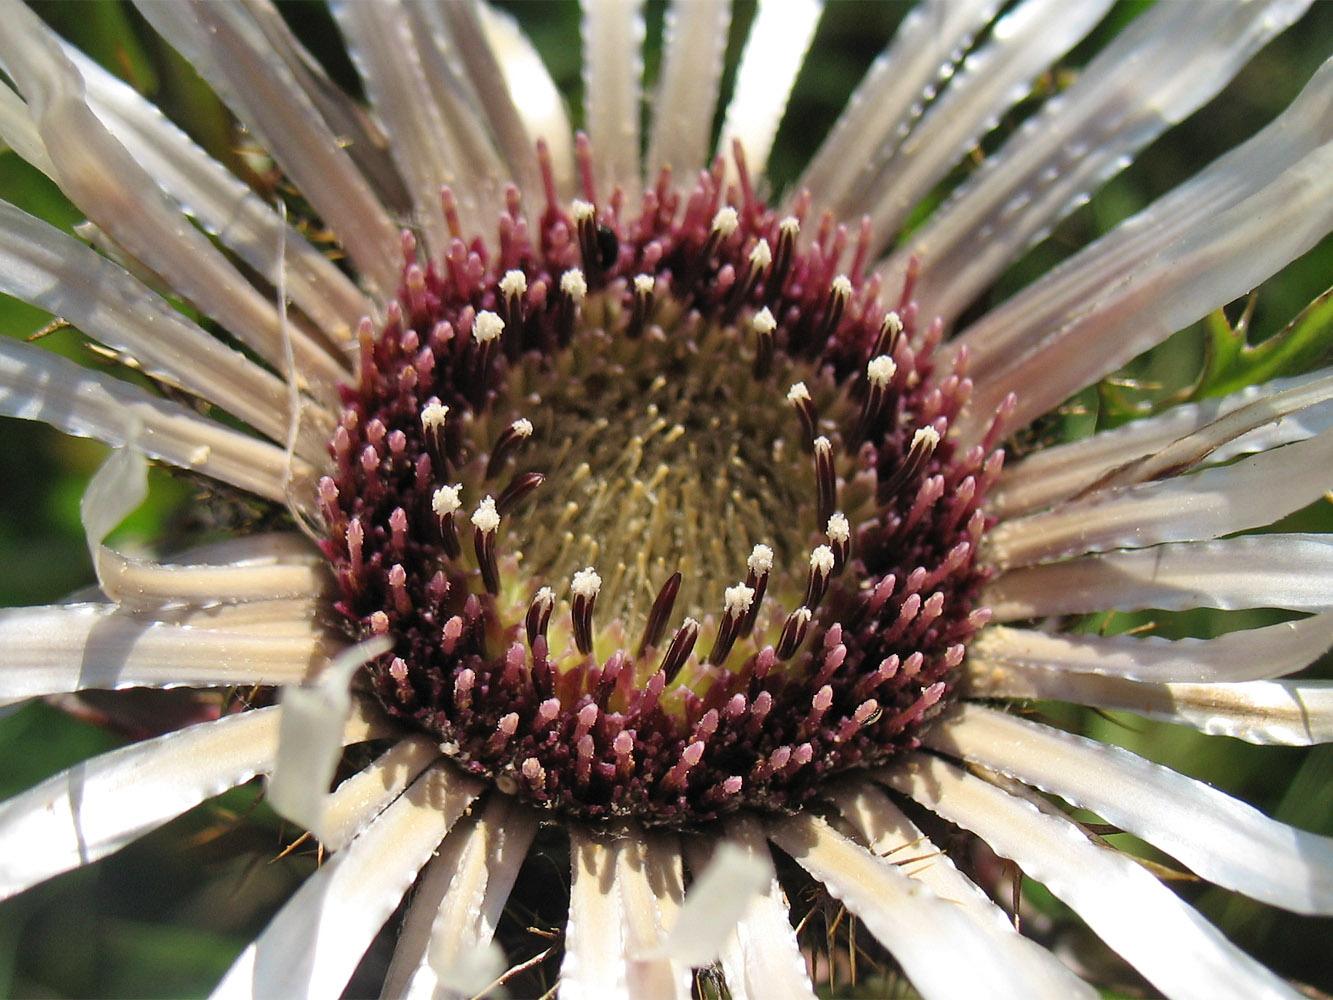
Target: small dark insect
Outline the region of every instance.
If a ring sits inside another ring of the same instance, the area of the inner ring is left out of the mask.
[[[596,241],[599,264],[603,270],[608,270],[613,267],[617,260],[619,251],[619,242],[616,233],[610,228],[604,225],[598,225],[596,232]]]

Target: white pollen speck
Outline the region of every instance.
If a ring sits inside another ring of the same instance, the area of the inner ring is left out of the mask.
[[[586,297],[588,289],[585,277],[580,269],[575,268],[567,271],[561,276],[560,283],[561,291],[568,296],[577,304],[581,304]]]
[[[656,284],[656,279],[653,275],[647,274],[639,274],[634,279],[634,289],[637,294],[646,296],[654,292]]]
[[[487,310],[478,312],[473,325],[473,337],[479,343],[484,343],[494,340],[500,336],[505,326],[504,321],[494,312]]]
[[[527,280],[525,274],[520,270],[514,269],[506,272],[498,284],[499,289],[505,296],[522,295],[527,292]]]
[[[774,560],[774,552],[772,548],[763,544],[756,544],[753,549],[747,561],[747,568],[759,575],[767,574],[771,571]]]
[[[821,544],[812,550],[809,561],[812,569],[824,574],[832,573],[835,563],[835,558],[832,550],[829,546]]]
[[[752,319],[752,323],[756,331],[762,335],[770,334],[776,329],[777,323],[768,307],[765,306],[756,313]]]
[[[510,426],[512,431],[518,436],[524,438],[530,437],[534,429],[531,421],[525,418],[517,418]]]
[[[461,490],[461,484],[452,486],[442,486],[435,491],[432,498],[432,508],[436,515],[442,517],[458,510],[461,506],[460,494]]]
[[[211,455],[211,447],[207,445],[200,445],[191,451],[188,457],[188,464],[193,467],[201,465],[208,461]]]
[[[739,584],[725,589],[724,594],[725,612],[736,617],[748,611],[754,600],[755,590],[743,584]]]
[[[761,238],[749,254],[749,262],[754,269],[761,270],[766,268],[772,263],[772,252],[767,240]]]
[[[602,580],[598,573],[590,566],[574,573],[571,583],[571,592],[576,597],[581,597],[590,599],[596,596],[600,590]]]
[[[940,441],[940,435],[934,427],[927,426],[919,429],[914,433],[911,445],[912,450],[923,448],[933,451]]]
[[[899,314],[895,311],[890,311],[886,313],[881,328],[895,335],[900,334],[903,329],[903,324]]]
[[[571,204],[571,215],[576,223],[591,220],[595,214],[595,206],[588,202],[578,199],[574,199]]]
[[[720,235],[724,239],[730,237],[735,231],[739,223],[739,217],[735,208],[728,206],[723,206],[715,215],[712,221],[712,230]]]
[[[793,216],[788,216],[781,220],[779,224],[779,229],[780,233],[794,237],[800,232],[800,224],[798,219]]]
[[[896,374],[897,366],[888,355],[880,355],[870,360],[867,365],[867,374],[871,384],[877,387],[882,387],[888,384]]]
[[[795,382],[789,389],[786,397],[788,402],[796,405],[811,399],[810,394],[804,382]]]
[[[429,431],[441,427],[445,422],[450,409],[447,405],[435,401],[426,403],[421,412],[421,421],[423,429]]]
[[[542,605],[548,607],[552,607],[555,602],[555,592],[548,586],[544,586],[539,589],[534,598],[533,603]]]
[[[817,454],[822,454],[831,455],[832,451],[831,441],[825,436],[821,435],[813,440],[813,448]]]
[[[829,518],[826,529],[826,535],[835,542],[844,542],[850,540],[850,526],[848,520],[842,512],[836,512]]]
[[[833,280],[831,284],[831,291],[834,296],[841,298],[849,298],[853,290],[852,284],[849,278],[845,275],[838,275]]]
[[[472,525],[484,533],[495,532],[500,522],[500,517],[496,508],[495,501],[492,496],[487,495],[481,501],[471,518]]]

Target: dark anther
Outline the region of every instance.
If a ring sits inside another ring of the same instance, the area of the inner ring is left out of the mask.
[[[496,510],[501,517],[505,516],[544,482],[546,477],[540,473],[531,471],[517,474],[502,492],[496,501]]]
[[[619,241],[615,232],[610,228],[604,225],[597,225],[595,236],[598,263],[603,271],[611,270],[617,262],[619,251]]]
[[[656,646],[660,641],[664,633],[667,621],[679,592],[683,575],[677,570],[666,582],[660,590],[649,613],[648,618],[636,656],[642,656],[648,649]]]
[[[538,590],[529,608],[525,618],[525,628],[529,646],[533,646],[539,637],[545,636],[550,617],[554,606],[555,598],[554,592],[548,587],[543,587]]]
[[[699,624],[694,618],[686,618],[683,624],[674,634],[663,660],[661,669],[665,672],[667,683],[673,681],[688,659],[698,638]]]

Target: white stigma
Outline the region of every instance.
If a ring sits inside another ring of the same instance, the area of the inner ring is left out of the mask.
[[[561,276],[560,283],[561,291],[577,304],[581,304],[587,296],[588,287],[584,275],[580,269],[575,268],[567,271]]]
[[[732,207],[726,206],[718,210],[712,221],[712,230],[724,239],[729,238],[737,229],[739,222],[738,212]]]
[[[811,569],[826,575],[831,573],[835,564],[835,555],[829,546],[821,544],[812,550],[809,562]]]
[[[850,279],[845,275],[838,275],[833,280],[831,284],[831,291],[834,297],[845,299],[851,296],[853,289]]]
[[[509,426],[516,436],[526,439],[532,435],[534,428],[530,420],[526,418],[518,418]]]
[[[471,522],[474,526],[485,534],[493,533],[497,528],[500,522],[500,517],[496,508],[495,500],[488,494],[482,500],[471,517]]]
[[[931,451],[939,444],[940,436],[935,427],[927,426],[919,429],[915,432],[911,444],[911,450],[925,449]]]
[[[749,264],[756,270],[762,270],[768,267],[772,261],[772,252],[767,240],[761,238],[749,254]]]
[[[903,331],[903,324],[899,314],[895,311],[888,311],[885,316],[881,326],[883,330],[896,336]]]
[[[442,517],[455,512],[461,507],[461,484],[453,486],[442,486],[435,491],[432,497],[432,509],[437,516]]]
[[[571,204],[571,215],[575,222],[578,223],[591,220],[595,214],[595,206],[588,202],[578,199],[574,199]]]
[[[825,436],[821,435],[813,440],[813,448],[817,454],[822,454],[831,455],[832,451],[832,446],[830,440]]]
[[[553,607],[555,602],[555,593],[553,589],[548,586],[544,586],[539,589],[534,598],[533,603],[549,609]]]
[[[836,512],[829,518],[826,529],[826,534],[833,542],[847,542],[850,538],[850,525],[848,520],[842,512]]]
[[[768,307],[765,306],[755,313],[752,320],[752,324],[757,332],[762,335],[766,335],[771,333],[777,328],[777,323]]]
[[[786,398],[789,403],[796,405],[811,399],[810,394],[804,382],[795,382],[789,389]]]
[[[571,585],[571,591],[574,596],[589,599],[596,597],[600,590],[602,580],[599,574],[590,566],[575,573],[572,578]]]
[[[633,282],[635,292],[640,295],[650,295],[655,291],[656,280],[655,276],[648,274],[640,274],[635,277]]]
[[[479,343],[485,343],[494,340],[500,336],[505,326],[504,321],[495,313],[488,310],[483,310],[477,314],[473,326],[473,337]]]
[[[895,362],[887,355],[880,355],[870,360],[867,365],[867,375],[872,385],[878,387],[884,387],[892,380],[897,370]]]
[[[423,430],[430,431],[440,428],[445,422],[450,409],[448,406],[436,401],[426,403],[421,412],[421,421]]]
[[[515,269],[507,271],[500,281],[498,286],[500,291],[507,297],[516,295],[521,296],[527,292],[527,280],[525,275],[522,271]]]
[[[739,584],[725,589],[724,594],[725,613],[737,617],[743,614],[749,610],[753,602],[755,594],[754,589],[743,584]]]
[[[774,560],[774,553],[772,548],[763,544],[756,544],[753,549],[747,561],[747,568],[757,575],[765,575],[771,571]]]
[[[794,238],[800,231],[800,224],[798,219],[793,216],[787,216],[779,222],[779,233],[790,236]]]

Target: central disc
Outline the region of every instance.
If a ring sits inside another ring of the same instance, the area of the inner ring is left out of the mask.
[[[985,618],[972,604],[984,577],[975,556],[987,523],[979,506],[1001,467],[999,454],[954,455],[946,430],[970,391],[962,376],[935,372],[929,356],[939,330],[919,331],[880,304],[873,280],[837,272],[847,235],[828,224],[801,250],[799,217],[780,218],[743,190],[738,208],[720,207],[719,173],[682,198],[663,178],[633,220],[586,202],[547,206],[537,230],[512,207],[501,221],[499,251],[457,240],[446,260],[418,262],[410,236],[400,295],[378,331],[363,325],[361,371],[330,444],[333,472],[318,485],[328,553],[343,596],[337,604],[353,637],[388,636],[393,650],[368,666],[368,682],[391,714],[433,735],[460,766],[531,802],[594,820],[630,816],[645,824],[692,825],[741,807],[791,811],[815,796],[830,774],[887,760],[944,704],[967,643]]]

